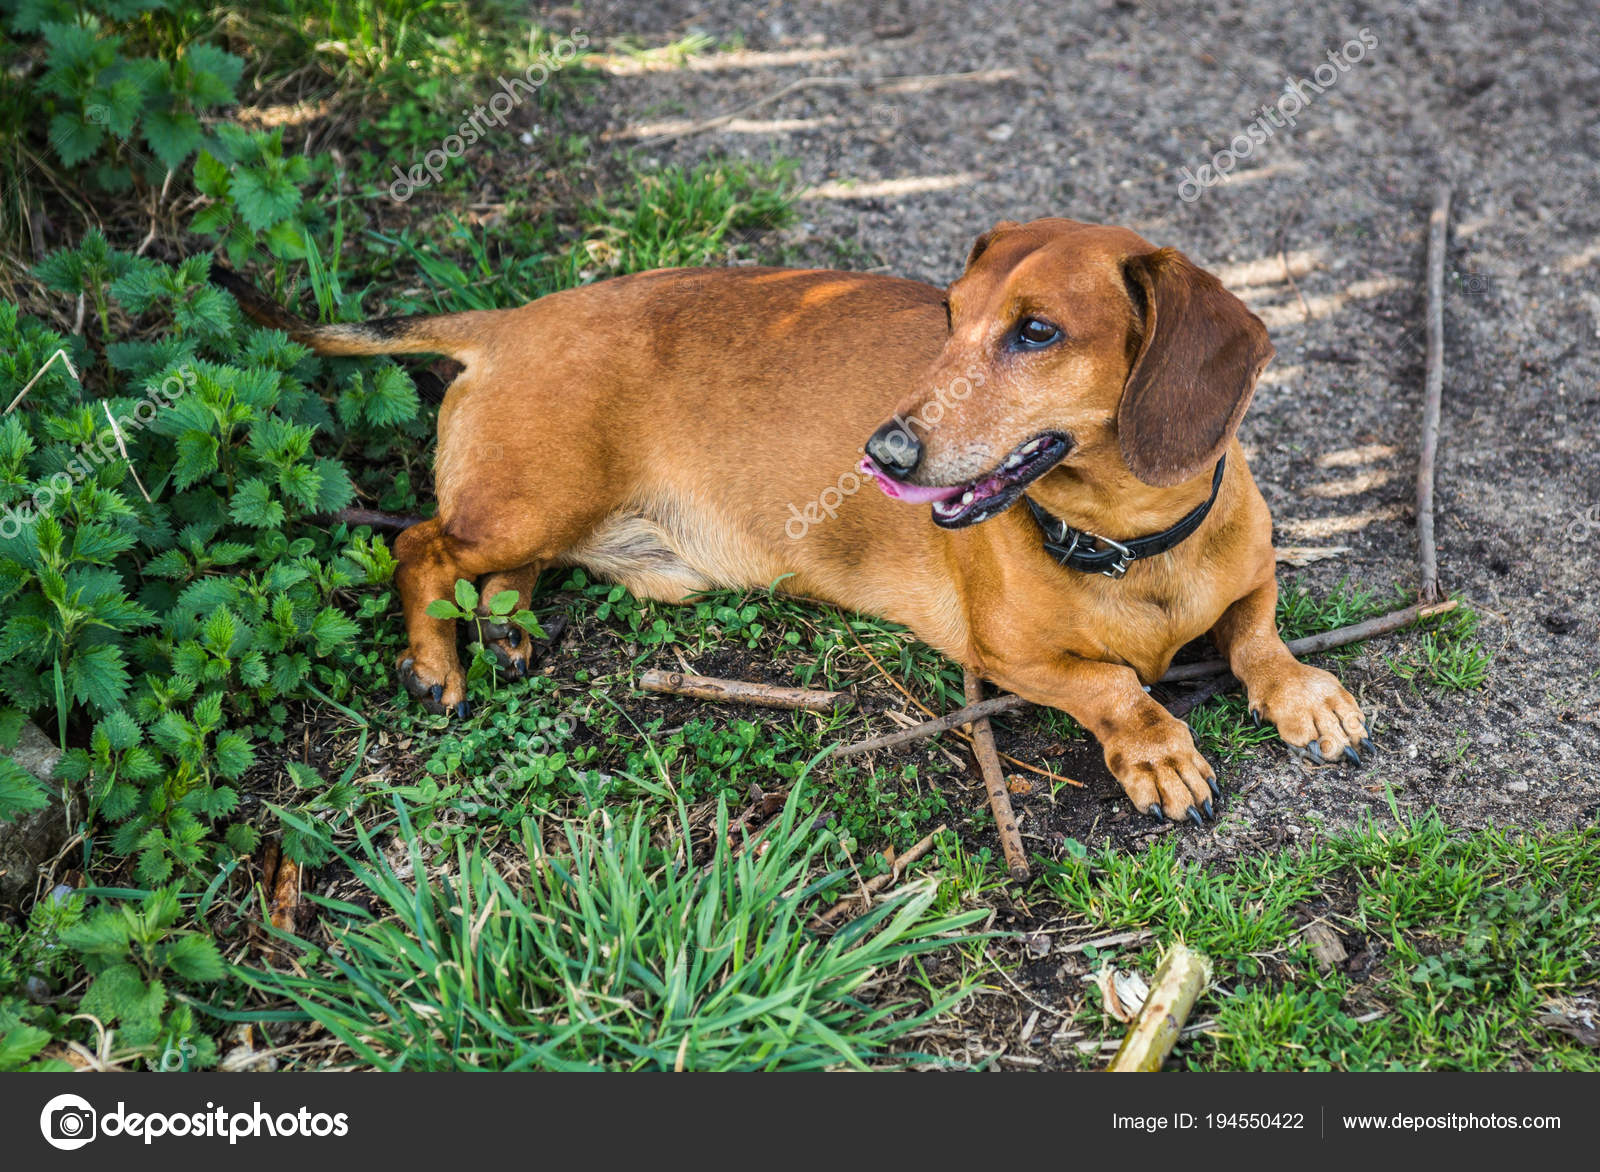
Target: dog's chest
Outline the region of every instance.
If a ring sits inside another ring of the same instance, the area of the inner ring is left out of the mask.
[[[1041,582],[1053,596],[1048,638],[1069,655],[1130,665],[1147,684],[1162,675],[1179,648],[1209,631],[1229,604],[1217,582],[1174,565],[1160,565],[1155,560],[1118,579],[1051,566]]]

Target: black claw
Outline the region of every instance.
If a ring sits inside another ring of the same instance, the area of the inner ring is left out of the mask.
[[[1249,714],[1256,727],[1261,727],[1262,723],[1262,719],[1258,710],[1251,708]]]
[[[455,710],[455,715],[460,719],[466,719],[470,717],[471,713],[471,706],[469,701],[463,700],[456,705]]]
[[[521,660],[512,661],[511,671],[515,678],[520,679],[526,678],[527,674],[527,669],[525,664]]]
[[[1318,742],[1312,741],[1306,748],[1307,755],[1318,765],[1322,765],[1326,763],[1323,756]]]
[[[1345,756],[1352,764],[1359,765],[1362,763],[1359,754],[1352,748],[1347,745],[1343,751]]]
[[[1215,815],[1212,801],[1208,799],[1202,803],[1201,809],[1208,820],[1215,820]]]
[[[1207,783],[1212,793],[1213,797],[1220,799],[1220,788],[1215,778],[1207,778]]]
[[[1366,752],[1370,755],[1376,753],[1376,747],[1372,741],[1368,738],[1363,738],[1361,745],[1362,750]]]
[[[1158,824],[1164,823],[1166,819],[1159,803],[1152,803],[1145,812],[1152,820]]]
[[[1187,811],[1187,817],[1198,827],[1203,828],[1203,823],[1199,811],[1192,804]]]
[[[433,702],[437,704],[442,702],[443,689],[443,685],[435,684],[430,688],[430,696]]]
[[[518,647],[522,639],[522,633],[519,628],[513,627],[506,636],[506,639],[512,647]]]

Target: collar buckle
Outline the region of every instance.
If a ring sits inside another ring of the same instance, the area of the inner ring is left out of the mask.
[[[1138,554],[1127,545],[1110,538],[1093,535],[1086,535],[1116,551],[1116,556],[1106,569],[1098,571],[1104,576],[1114,579],[1121,579],[1126,573],[1129,566],[1133,560],[1137,560]]]
[[[1045,552],[1065,567],[1086,573],[1097,573],[1115,580],[1123,578],[1133,561],[1156,556],[1173,548],[1198,529],[1215,503],[1224,476],[1225,460],[1223,456],[1215,466],[1210,497],[1174,525],[1160,533],[1130,540],[1126,543],[1073,528],[1059,518],[1053,516],[1028,495],[1024,497],[1043,535]]]

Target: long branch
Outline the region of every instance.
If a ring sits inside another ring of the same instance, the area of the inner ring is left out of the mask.
[[[1435,461],[1440,424],[1443,370],[1443,273],[1451,192],[1448,184],[1441,184],[1437,190],[1434,207],[1429,219],[1427,334],[1424,404],[1417,478],[1417,523],[1420,575],[1419,598],[1425,602],[1436,601],[1440,596],[1434,522]]]

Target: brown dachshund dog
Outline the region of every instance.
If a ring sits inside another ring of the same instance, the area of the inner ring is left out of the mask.
[[[1359,705],[1331,674],[1295,661],[1275,629],[1276,580],[1269,514],[1234,434],[1272,349],[1263,324],[1208,272],[1125,229],[1052,219],[999,225],[975,242],[963,275],[946,290],[887,276],[755,268],[648,271],[558,293],[516,309],[318,327],[253,309],[324,355],[443,353],[463,365],[439,411],[435,517],[407,529],[395,543],[409,644],[398,665],[403,685],[433,712],[469,713],[454,623],[425,613],[462,578],[479,579],[482,598],[513,589],[525,607],[542,568],[578,565],[643,597],[677,603],[712,588],[777,588],[891,620],[1002,689],[1066,711],[1100,740],[1107,765],[1138,810],[1178,820],[1211,813],[1217,783],[1186,727],[1146,693],[1179,648],[1208,631],[1247,689],[1249,706],[1299,752],[1316,760],[1358,759],[1370,744]],[[519,675],[529,642],[510,631],[494,650]]]

